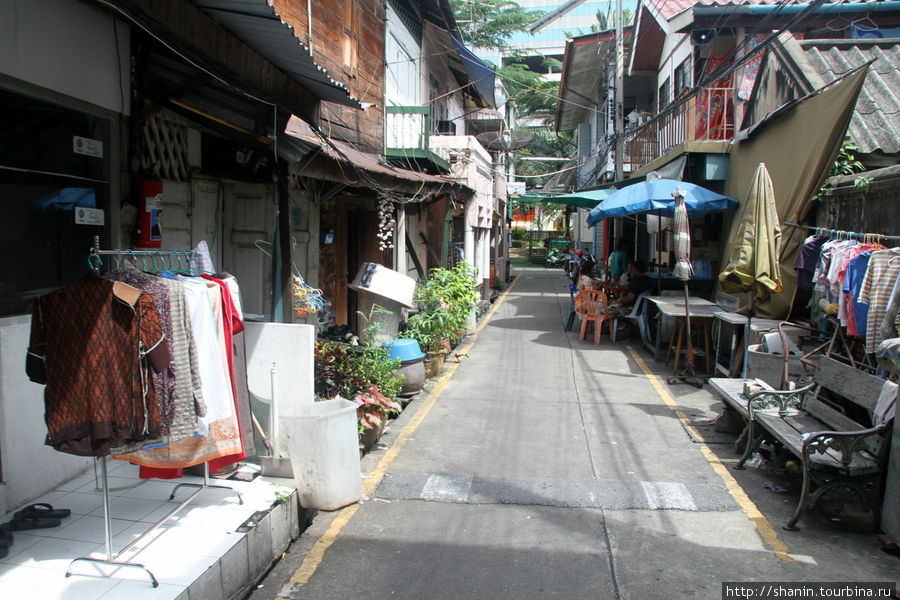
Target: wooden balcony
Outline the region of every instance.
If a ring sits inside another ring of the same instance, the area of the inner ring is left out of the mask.
[[[707,88],[684,102],[666,109],[645,124],[625,132],[624,163],[626,172],[633,172],[668,152],[679,145],[689,141],[728,141],[733,137],[735,130],[735,116],[731,98],[735,88]]]
[[[389,161],[402,167],[437,174],[450,173],[450,163],[430,149],[430,137],[433,130],[429,106],[386,106],[385,156]]]

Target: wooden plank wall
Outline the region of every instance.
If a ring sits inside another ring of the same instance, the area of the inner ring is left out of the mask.
[[[331,78],[347,86],[358,101],[375,105],[364,111],[331,103],[323,103],[320,127],[329,136],[349,142],[360,150],[379,154],[383,153],[384,125],[383,107],[384,73],[384,8],[381,0],[316,0],[312,5],[312,45],[315,63],[327,70]],[[274,7],[283,20],[294,28],[294,34],[306,44],[308,35],[307,0],[275,0]]]

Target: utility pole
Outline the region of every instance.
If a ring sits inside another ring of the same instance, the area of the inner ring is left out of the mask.
[[[623,15],[622,0],[616,0],[616,54],[615,105],[615,181],[621,181],[624,177],[624,116],[623,112],[624,94],[624,50],[623,27]]]

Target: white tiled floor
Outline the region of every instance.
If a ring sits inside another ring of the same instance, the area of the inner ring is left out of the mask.
[[[82,600],[127,598],[131,600],[187,598],[186,589],[246,535],[235,530],[255,512],[268,510],[279,492],[289,491],[290,481],[259,477],[251,482],[211,480],[213,484],[230,486],[241,494],[244,504],[239,504],[235,494],[227,490],[205,489],[176,515],[116,559],[144,564],[159,581],[159,587],[153,588],[147,575],[142,569],[104,565],[82,561],[74,564],[72,577],[66,578],[65,573],[75,557],[106,558],[102,496],[92,470],[35,500],[73,511],[59,527],[14,532],[14,543],[7,556],[0,560],[0,598],[78,599]],[[194,492],[194,488],[181,488],[173,501],[168,499],[175,485],[184,482],[202,482],[201,476],[168,481],[138,479],[138,467],[110,459],[108,467],[110,494],[112,549],[114,554],[133,541]],[[13,517],[13,511],[0,519],[3,524]]]

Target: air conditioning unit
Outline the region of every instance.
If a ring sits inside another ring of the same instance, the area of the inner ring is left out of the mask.
[[[691,32],[691,38],[692,44],[696,46],[712,44],[715,40],[717,35],[717,29],[696,29]]]

